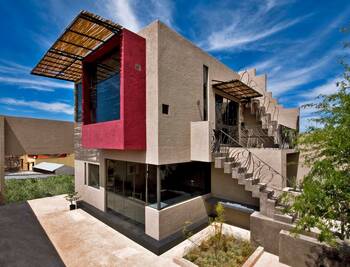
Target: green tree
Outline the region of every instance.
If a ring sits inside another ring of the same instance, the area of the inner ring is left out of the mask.
[[[344,57],[340,62],[344,67],[343,77],[337,84],[337,91],[329,95],[321,95],[316,99],[315,103],[306,105],[303,107],[314,109],[317,116],[312,120],[316,126],[310,126],[305,133],[299,136],[298,142],[298,146],[305,157],[307,163],[312,169],[304,179],[303,185],[303,192],[300,196],[296,198],[292,208],[298,215],[295,232],[308,231],[315,227],[320,230],[319,240],[334,246],[336,238],[343,240],[350,237],[350,96],[349,92],[350,84],[350,67]]]

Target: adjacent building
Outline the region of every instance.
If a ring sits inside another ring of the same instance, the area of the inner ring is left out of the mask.
[[[299,155],[293,148],[293,140],[299,128],[299,109],[283,108],[267,89],[267,75],[257,75],[254,69],[239,73],[231,69],[159,21],[155,21],[137,33],[132,32],[120,25],[90,13],[82,11],[52,46],[33,70],[33,74],[75,82],[75,186],[84,201],[104,212],[136,222],[145,234],[160,241],[170,237],[180,231],[187,220],[194,225],[204,224],[213,212],[213,205],[220,201],[227,209],[227,219],[237,225],[249,228],[249,215],[256,210],[270,217],[275,217],[276,197],[284,187],[291,186],[302,175],[299,162]]]

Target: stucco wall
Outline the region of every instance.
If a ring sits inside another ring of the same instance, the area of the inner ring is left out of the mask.
[[[158,240],[165,238],[177,232],[182,230],[185,225],[185,222],[195,223],[202,220],[206,220],[208,213],[208,207],[205,200],[209,195],[200,196],[163,209],[159,211],[153,208],[146,206],[145,211],[145,233]]]
[[[250,224],[251,242],[256,245],[260,245],[260,246],[264,247],[265,251],[278,255],[279,251],[279,234],[281,230],[292,230],[292,225],[285,223],[277,221],[269,217],[265,216],[258,212],[254,212],[250,217]]]
[[[151,144],[156,145],[158,155],[155,164],[164,164],[190,161],[191,157],[190,152],[190,122],[202,120],[201,116],[203,104],[203,65],[208,66],[209,70],[208,105],[209,111],[209,121],[214,121],[214,94],[211,88],[211,79],[224,80],[230,80],[238,77],[238,74],[234,72],[224,65],[176,33],[160,22],[156,21],[143,30],[138,33],[146,39],[147,77],[146,81],[147,93],[147,124],[152,124],[147,126],[147,142],[151,139]],[[169,115],[162,114],[162,104],[169,104]],[[150,47],[159,51],[150,51]],[[150,96],[152,90],[154,95]],[[155,152],[154,147],[150,148]],[[147,159],[149,159],[148,152],[147,153]]]
[[[88,162],[77,160],[75,160],[75,189],[79,194],[81,196],[81,200],[83,200],[88,203],[103,211],[105,210],[105,179],[103,173],[103,168],[99,167],[100,177],[100,187],[99,189],[89,186],[85,182],[85,174],[87,179],[89,173],[85,173],[85,168],[84,163],[88,163]],[[86,166],[86,170],[89,168]],[[90,162],[95,164],[95,162]]]
[[[213,126],[210,125],[209,121],[199,121],[197,122],[191,122],[191,160],[195,161],[210,162],[211,162],[212,159],[211,154],[211,143],[212,132]]]

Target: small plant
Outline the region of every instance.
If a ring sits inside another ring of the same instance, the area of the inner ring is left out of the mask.
[[[66,200],[70,202],[70,210],[74,210],[76,208],[76,204],[73,203],[76,202],[80,197],[79,195],[78,197],[78,192],[70,192],[70,194],[69,192],[65,198]]]
[[[225,221],[225,211],[222,204],[218,203],[215,207],[216,217],[210,220],[209,222],[213,229],[213,235],[199,244],[191,240],[192,232],[188,230],[190,222],[186,222],[183,231],[184,234],[195,246],[188,250],[184,258],[194,263],[199,266],[212,267],[216,266],[229,267],[240,267],[254,251],[254,247],[247,241],[230,235],[225,235],[223,232],[223,225]]]

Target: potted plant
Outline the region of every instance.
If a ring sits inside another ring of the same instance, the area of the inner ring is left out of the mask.
[[[73,203],[76,202],[80,197],[79,195],[78,197],[78,192],[70,192],[70,194],[69,192],[65,198],[66,200],[70,202],[70,210],[72,210],[76,209],[76,204]]]

